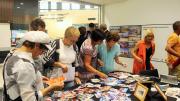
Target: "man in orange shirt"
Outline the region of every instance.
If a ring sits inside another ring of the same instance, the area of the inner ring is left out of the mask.
[[[180,32],[180,21],[176,21],[173,25],[173,29],[174,31],[169,37],[167,41],[166,51],[168,52],[167,62],[169,69],[169,74],[172,75],[177,76],[179,81],[180,79],[180,64],[179,64],[174,67],[173,68],[173,64],[177,62],[180,58],[180,36],[179,38]]]

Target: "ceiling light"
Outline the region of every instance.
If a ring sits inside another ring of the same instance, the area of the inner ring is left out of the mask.
[[[23,1],[22,3],[21,1],[20,5],[24,5]]]
[[[18,6],[17,8],[19,9],[21,7]]]

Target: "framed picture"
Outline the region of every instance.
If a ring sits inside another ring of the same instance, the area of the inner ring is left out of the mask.
[[[154,86],[162,97],[163,97],[164,100],[167,101],[167,97],[160,88],[158,84],[156,83],[155,82]]]
[[[145,101],[146,96],[148,92],[148,88],[142,84],[138,82],[137,82],[134,94],[135,98],[136,97],[141,101]]]

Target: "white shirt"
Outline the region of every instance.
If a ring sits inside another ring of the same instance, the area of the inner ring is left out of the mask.
[[[6,86],[8,85],[10,81],[15,81],[16,83],[7,90],[7,94],[9,95],[11,99],[14,99],[20,96],[21,96],[22,100],[25,101],[36,101],[35,91],[37,91],[39,101],[40,100],[42,99],[42,95],[41,91],[38,91],[37,88],[37,77],[35,69],[34,65],[33,67],[34,62],[32,58],[32,54],[31,53],[15,51],[13,54],[13,56],[18,56],[16,57],[20,58],[20,59],[14,60],[12,61],[16,61],[13,66],[11,70],[12,70],[12,75],[7,75],[9,69],[8,68],[6,64],[5,67],[5,74]],[[31,62],[26,62],[22,60],[23,59],[25,59],[30,61]],[[8,64],[8,61],[7,62]]]
[[[61,48],[55,51],[59,53],[59,61],[64,64],[67,65],[68,69],[68,72],[67,73],[63,73],[61,68],[53,68],[53,71],[51,77],[56,77],[63,76],[65,77],[65,81],[73,81],[75,76],[75,67],[72,67],[72,63],[74,62],[76,57],[76,53],[73,47],[73,45],[69,46],[64,45],[63,41],[60,39],[59,43],[60,47]]]

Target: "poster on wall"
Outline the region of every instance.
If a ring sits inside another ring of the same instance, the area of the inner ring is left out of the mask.
[[[128,58],[132,57],[131,53],[130,52],[133,47],[134,47],[138,40],[139,41],[141,38],[141,26],[139,25],[129,25],[125,26],[110,26],[110,31],[114,32],[118,32],[118,33],[120,37],[120,39],[118,43],[120,45],[120,49],[121,53],[120,56],[123,57],[128,57]]]

